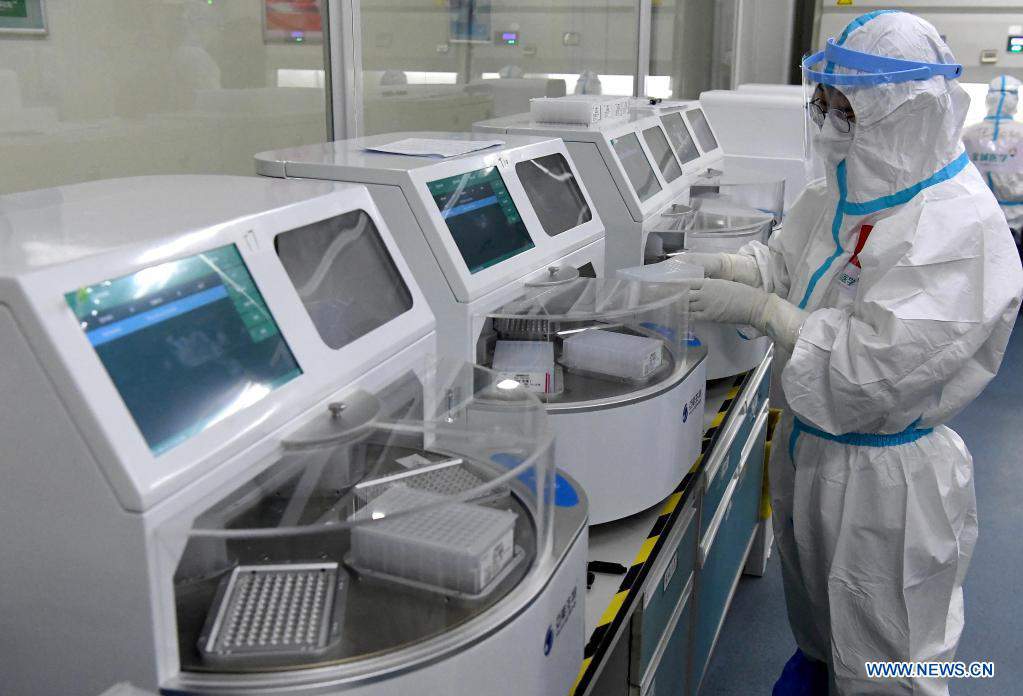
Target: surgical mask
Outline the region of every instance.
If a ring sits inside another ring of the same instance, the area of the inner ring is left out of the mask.
[[[814,134],[814,148],[828,168],[832,168],[847,157],[852,145],[856,131],[856,124],[852,122],[850,131],[846,133],[837,128],[833,118],[827,117],[820,132]]]

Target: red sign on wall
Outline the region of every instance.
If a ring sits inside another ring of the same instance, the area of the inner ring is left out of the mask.
[[[320,0],[264,0],[264,37],[267,42],[298,43],[317,43],[322,42],[323,33],[320,6]]]

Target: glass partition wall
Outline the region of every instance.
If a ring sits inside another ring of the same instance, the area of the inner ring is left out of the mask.
[[[326,78],[320,2],[313,0],[26,0],[13,3],[0,19],[0,194],[106,178],[146,174],[199,173],[253,174],[252,154],[268,149],[322,141],[329,137],[325,101]],[[9,30],[15,20],[10,15],[23,11],[37,16],[36,32]]]
[[[164,173],[253,173],[252,154],[265,150],[383,132],[410,130],[468,131],[479,120],[528,111],[530,98],[578,93],[696,99],[703,90],[732,87],[740,81],[777,81],[772,74],[788,72],[787,39],[779,31],[792,23],[792,0],[139,0],[25,0],[21,24],[4,15],[0,35],[0,194],[109,177]]]
[[[354,130],[362,135],[405,130],[468,130],[479,120],[529,111],[530,98],[578,93],[692,99],[707,89],[732,87],[736,76],[738,33],[757,22],[755,0],[358,0],[352,5],[356,49],[349,57],[357,63],[358,87],[350,90],[357,109]],[[760,4],[778,4],[776,15],[786,14],[789,0],[760,0]],[[334,0],[341,11],[353,0]]]
[[[633,95],[637,60],[636,45],[638,6],[634,0],[361,0],[361,66],[364,134],[413,129],[469,130],[475,121],[529,110],[529,98],[580,93]]]

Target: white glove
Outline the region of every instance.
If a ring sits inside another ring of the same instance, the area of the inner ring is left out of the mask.
[[[706,277],[734,281],[753,287],[759,287],[763,285],[759,268],[754,258],[742,254],[720,253],[710,253],[686,251],[672,257],[682,262],[702,267]]]
[[[691,320],[751,325],[760,331],[767,334],[781,347],[789,352],[793,350],[801,327],[808,313],[774,294],[733,281],[717,279],[689,281],[689,307]]]

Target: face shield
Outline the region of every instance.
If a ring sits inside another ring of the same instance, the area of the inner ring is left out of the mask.
[[[855,111],[846,95],[885,84],[894,84],[915,80],[926,80],[939,76],[949,79],[959,78],[963,65],[950,63],[926,63],[865,53],[841,45],[830,37],[824,50],[806,57],[802,62],[803,89],[806,102],[806,166],[813,167],[819,159],[827,166],[836,166],[851,145],[857,126]]]

